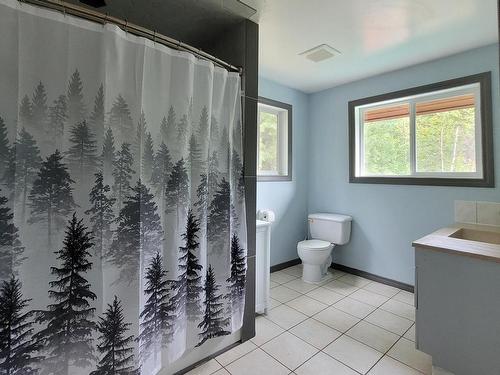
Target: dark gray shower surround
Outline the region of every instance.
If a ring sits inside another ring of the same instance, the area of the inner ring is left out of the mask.
[[[254,336],[255,172],[249,174],[248,156],[243,154],[243,132],[252,134],[247,122],[256,120],[251,105],[245,105],[244,127],[241,123],[239,78],[205,62],[143,42],[112,28],[94,25],[56,15],[19,6],[14,0],[2,0],[1,44],[0,64],[7,72],[0,80],[3,95],[0,105],[0,280],[0,373],[36,373],[39,368],[50,374],[108,374],[110,368],[119,368],[122,374],[152,373],[179,357],[185,350],[230,333],[243,326],[244,339]],[[164,63],[171,58],[167,79],[162,74],[166,69],[153,70],[154,65]],[[161,93],[162,84],[168,81],[170,93]],[[257,30],[246,20],[240,27]]]

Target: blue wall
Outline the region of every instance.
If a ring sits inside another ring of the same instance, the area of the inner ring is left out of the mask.
[[[307,233],[306,223],[308,192],[308,122],[308,96],[300,91],[294,90],[265,79],[259,78],[259,95],[265,97],[293,105],[293,121],[292,147],[293,157],[293,180],[289,182],[257,182],[257,209],[269,208],[276,212],[276,220],[272,227],[271,244],[271,265],[298,258],[296,248],[297,242],[303,239]]]
[[[309,131],[309,169],[308,212],[323,211],[350,214],[354,218],[351,243],[334,249],[334,261],[355,268],[410,284],[414,284],[414,257],[411,241],[453,222],[454,200],[471,200],[500,201],[500,135],[498,46],[492,45],[434,61],[340,86],[309,96],[309,120],[306,125]],[[477,73],[492,70],[493,96],[493,108],[496,184],[496,189],[478,188],[428,187],[364,184],[349,184],[348,179],[348,122],[347,103],[351,100]]]

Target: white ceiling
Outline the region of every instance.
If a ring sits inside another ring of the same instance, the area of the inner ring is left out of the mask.
[[[498,41],[497,16],[497,0],[245,0],[259,11],[253,18],[260,26],[260,75],[288,86],[308,93],[318,91],[345,83],[449,55]],[[332,59],[317,63],[312,62],[297,54],[323,43],[329,44],[342,53]]]

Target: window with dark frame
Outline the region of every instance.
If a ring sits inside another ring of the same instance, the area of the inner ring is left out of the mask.
[[[494,187],[493,149],[491,87],[491,72],[474,75],[357,100],[349,102],[349,106],[350,182],[365,183]]]
[[[258,109],[257,150],[257,177],[258,181],[292,181],[292,105],[265,98],[259,97]]]

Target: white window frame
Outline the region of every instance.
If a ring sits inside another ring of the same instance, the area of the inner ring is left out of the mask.
[[[291,106],[287,104],[264,98],[259,98],[257,117],[257,177],[259,181],[288,181],[292,179],[291,172]],[[269,113],[274,115],[278,118],[277,131],[277,164],[278,170],[263,171],[259,169],[260,135],[260,120],[261,112]]]

